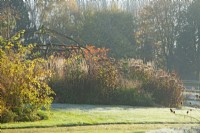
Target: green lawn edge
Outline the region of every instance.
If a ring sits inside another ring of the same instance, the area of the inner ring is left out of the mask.
[[[168,124],[173,125],[178,124],[187,125],[189,124],[200,125],[200,111],[198,110],[191,111],[189,115],[184,115],[188,108],[182,109],[175,109],[177,114],[174,114],[170,112],[169,108],[142,107],[120,106],[112,106],[80,105],[58,104],[58,107],[53,107],[50,113],[50,117],[48,120],[44,120],[33,122],[23,122],[5,123],[0,125],[0,129],[12,129],[35,128],[66,127],[85,126],[89,126],[108,125],[137,124]]]

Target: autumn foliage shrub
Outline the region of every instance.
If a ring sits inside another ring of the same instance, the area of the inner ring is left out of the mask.
[[[2,94],[0,94],[0,115],[1,117],[5,109],[5,104],[2,98]],[[1,91],[2,93],[2,90]]]
[[[18,40],[20,39],[20,35],[24,33],[19,32],[13,37],[9,40],[4,39],[0,37],[0,97],[0,122],[21,121],[32,121],[40,119],[40,116],[37,114],[39,109],[44,108],[48,109],[53,99],[52,99],[51,95],[54,93],[48,85],[47,81],[51,74],[49,70],[46,68],[46,64],[44,60],[40,58],[33,59],[29,59],[31,55],[30,54],[33,47],[32,44],[26,47],[21,45]]]
[[[49,66],[53,66],[55,73],[51,81],[51,85],[57,95],[56,98],[56,102],[73,103],[101,104],[120,104],[129,105],[146,106],[150,106],[156,104],[171,107],[176,107],[181,105],[182,99],[182,91],[184,88],[182,83],[179,79],[175,74],[171,74],[164,71],[155,69],[152,64],[145,64],[140,60],[119,60],[121,61],[112,60],[106,56],[107,49],[96,48],[92,46],[87,46],[87,50],[84,51],[84,58],[82,54],[73,53],[68,59],[63,59],[55,57],[49,60],[49,64],[55,64]]]
[[[149,64],[145,64],[140,60],[129,60],[128,63],[128,67],[129,75],[128,75],[131,79],[136,80],[141,83],[140,84],[138,87],[139,89],[145,93],[149,93],[152,97],[154,99],[155,103],[165,106],[170,107],[176,107],[181,106],[182,100],[183,100],[182,93],[184,88],[183,84],[180,79],[179,79],[175,73],[171,73],[171,74],[163,70],[158,70],[153,67],[153,65]]]
[[[66,58],[57,57],[53,57],[49,58],[49,65],[54,72],[54,75],[51,80],[50,84],[56,93],[55,102],[70,103],[75,103],[98,104],[112,104],[131,105],[144,106],[148,106],[152,105],[152,100],[151,96],[147,94],[141,93],[135,88],[136,86],[134,81],[126,80],[121,73],[125,73],[119,69],[116,60],[107,57],[108,50],[103,48],[97,48],[93,46],[88,46],[84,49],[83,54],[77,54],[76,52],[72,53],[70,57]]]
[[[63,59],[64,64],[62,64],[63,67],[59,70],[63,70],[63,74],[59,74],[59,72],[55,72],[53,77],[50,83],[52,87],[56,93],[58,102],[83,103],[99,104],[104,103],[108,103],[111,101],[110,94],[114,92],[114,89],[116,89],[118,84],[118,72],[114,65],[112,63],[107,57],[106,54],[108,50],[103,48],[96,48],[93,46],[87,46],[85,50],[83,55],[81,54],[77,54],[76,52],[72,53],[70,57],[66,59]],[[56,64],[54,65],[50,65],[54,70],[58,71],[58,66],[56,66],[58,59],[54,59],[57,57],[48,60],[50,64]]]

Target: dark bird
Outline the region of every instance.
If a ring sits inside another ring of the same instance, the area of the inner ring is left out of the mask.
[[[172,112],[175,114],[175,111]]]
[[[189,112],[190,111],[187,111],[187,115]]]
[[[173,112],[173,111],[170,107],[170,112],[174,113]]]

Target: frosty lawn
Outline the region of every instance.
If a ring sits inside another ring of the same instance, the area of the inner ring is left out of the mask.
[[[25,122],[0,124],[2,129],[15,128],[19,128],[52,127],[74,126],[91,125],[115,124],[198,124],[200,119],[200,110],[198,109],[194,109],[187,114],[186,111],[187,113],[188,108],[179,109],[175,109],[175,114],[170,112],[170,108],[154,108],[142,107],[120,106],[107,106],[85,105],[81,105],[61,104],[53,104],[52,106],[52,110],[50,113],[51,117],[47,120],[38,121],[34,122]]]

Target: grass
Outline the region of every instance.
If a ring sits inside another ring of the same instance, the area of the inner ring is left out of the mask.
[[[77,131],[77,126],[81,126],[82,130],[91,131],[96,129],[94,128],[100,128],[97,130],[102,131],[109,130],[112,132],[116,132],[121,129],[123,132],[123,128],[132,130],[133,129],[139,131],[144,131],[146,125],[147,130],[157,128],[165,126],[164,125],[179,126],[184,124],[188,124],[192,125],[199,124],[200,116],[200,110],[194,109],[187,115],[186,111],[190,108],[176,109],[175,108],[176,114],[170,112],[170,108],[149,108],[125,106],[106,106],[84,105],[57,104],[54,104],[50,113],[50,119],[46,120],[39,121],[33,122],[20,122],[1,124],[2,132],[13,132],[11,131],[19,132],[17,131],[23,132],[23,130],[31,130],[29,131],[37,130],[43,132],[49,132],[55,130],[58,132],[63,132],[67,130]],[[30,129],[18,129],[20,128],[32,128]],[[14,130],[15,127],[18,130]],[[39,129],[35,129],[36,128],[41,128]],[[127,124],[129,125],[122,125]]]
[[[42,128],[37,128],[19,129],[10,129],[2,130],[2,132],[0,133],[67,133],[65,132],[70,133],[143,133],[147,131],[163,128],[173,128],[185,126],[184,127],[198,126],[199,125],[189,124],[184,125],[180,124],[117,124],[113,124],[111,125],[104,125],[86,126],[82,126],[64,127],[60,127]]]

